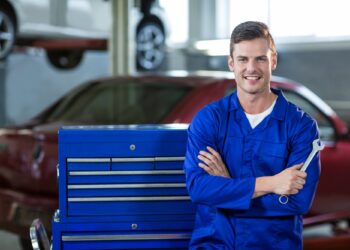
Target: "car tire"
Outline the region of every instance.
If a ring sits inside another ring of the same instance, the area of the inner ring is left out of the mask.
[[[165,33],[160,21],[157,19],[150,17],[141,21],[137,28],[136,39],[136,59],[137,69],[142,70],[154,70],[158,68],[162,63],[164,59],[165,55]]]
[[[81,62],[83,58],[84,51],[78,50],[49,50],[46,52],[49,62],[56,68],[65,70],[68,69],[72,69],[78,66]]]
[[[4,7],[0,7],[0,60],[4,60],[8,55],[11,51],[13,49],[16,37],[16,27],[14,18],[12,17],[8,11]]]

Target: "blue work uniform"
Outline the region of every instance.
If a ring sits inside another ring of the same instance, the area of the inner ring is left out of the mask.
[[[320,159],[318,153],[313,159],[307,170],[306,184],[298,194],[289,196],[289,202],[285,204],[279,203],[279,195],[272,193],[253,199],[256,178],[263,176],[272,176],[291,166],[304,162],[312,149],[312,142],[319,137],[317,123],[309,115],[292,103],[288,102],[281,91],[272,89],[277,96],[276,103],[271,113],[262,122],[252,129],[246,116],[239,102],[236,92],[213,103],[208,105],[195,116],[188,130],[188,142],[185,162],[186,184],[190,195],[197,208],[194,228],[190,245],[190,249],[229,249],[234,250],[251,249],[289,249],[302,249],[302,215],[308,211],[312,203],[320,173]],[[200,150],[206,150],[206,146],[210,146],[219,152],[230,174],[231,178],[210,175],[197,165],[200,161],[197,157]]]

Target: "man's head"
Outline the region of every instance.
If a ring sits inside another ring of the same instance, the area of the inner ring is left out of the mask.
[[[268,43],[269,47],[273,53],[276,53],[276,47],[273,38],[270,33],[267,25],[261,22],[252,21],[249,21],[242,23],[235,27],[235,28],[232,32],[230,40],[230,55],[232,58],[234,47],[234,45],[239,43],[243,41],[252,40],[257,38],[261,38],[265,39]]]
[[[228,58],[228,65],[230,70],[234,72],[239,94],[244,93],[251,95],[264,95],[270,93],[270,83],[272,72],[277,67],[277,55],[273,39],[266,25],[259,22],[250,22],[252,21],[240,24],[233,30],[231,38],[230,49],[230,54]]]

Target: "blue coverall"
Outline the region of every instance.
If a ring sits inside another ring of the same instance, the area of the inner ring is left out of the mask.
[[[287,249],[295,250],[302,249],[302,215],[308,211],[312,203],[320,173],[320,159],[317,153],[308,168],[306,183],[303,188],[298,194],[289,196],[289,201],[286,205],[279,202],[279,195],[273,193],[252,199],[255,187],[255,178],[263,176],[272,176],[291,166],[304,162],[312,149],[312,142],[319,137],[317,123],[310,116],[295,105],[287,101],[281,91],[272,89],[278,97],[273,110],[258,126],[252,129],[240,104],[236,92],[207,106],[199,112],[193,120],[188,131],[188,142],[185,162],[186,184],[192,200],[196,205],[197,209],[194,228],[190,245],[190,249],[228,249],[232,250],[253,249]],[[231,178],[216,176],[211,176],[198,166],[199,161],[197,157],[200,150],[206,150],[206,146],[210,146],[220,153],[230,173]]]

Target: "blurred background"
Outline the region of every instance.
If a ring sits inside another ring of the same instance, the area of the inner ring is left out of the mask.
[[[302,83],[309,88],[331,106],[346,123],[350,125],[350,91],[349,87],[350,75],[349,63],[350,53],[350,17],[348,13],[350,2],[346,0],[224,0],[32,0],[1,0],[0,8],[0,126],[6,126],[19,124],[28,120],[70,90],[89,80],[105,76],[136,74],[142,72],[162,72],[170,70],[194,71],[198,70],[221,71],[228,71],[227,58],[229,51],[229,39],[233,28],[241,22],[250,20],[261,21],[268,24],[277,45],[278,55],[278,65],[274,75],[286,77]],[[0,231],[1,249],[21,249],[18,237],[10,232]],[[322,233],[330,229],[322,227]]]

